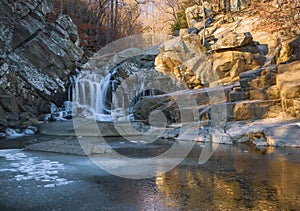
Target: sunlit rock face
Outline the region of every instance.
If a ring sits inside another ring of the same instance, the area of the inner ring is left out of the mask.
[[[200,28],[203,26],[203,17],[208,17],[213,15],[217,13],[219,9],[226,11],[236,11],[247,7],[250,2],[249,0],[231,0],[229,1],[210,2],[204,1],[203,4],[197,5],[196,5],[186,8],[185,13],[187,21],[188,27],[191,28],[193,27]],[[204,13],[205,10],[205,15]]]
[[[75,43],[78,38],[76,27],[68,16],[62,16],[52,23],[47,22],[45,18],[46,14],[51,10],[52,4],[50,0],[20,1],[5,1],[0,1],[0,106],[3,111],[4,120],[1,123],[1,127],[22,127],[33,123],[37,120],[36,116],[49,112],[50,102],[60,105],[63,101],[67,99],[68,78],[70,73],[75,69],[75,63],[81,60],[83,52]],[[14,123],[7,117],[13,115]],[[25,115],[19,115],[23,113],[28,113]]]
[[[159,48],[160,52],[155,61],[156,69],[162,72],[186,83],[189,89],[195,89],[202,88],[205,86],[213,86],[213,83],[218,80],[222,80],[228,82],[236,81],[239,74],[243,72],[261,67],[265,61],[265,57],[253,40],[251,33],[247,32],[248,33],[229,33],[218,39],[215,44],[201,45],[200,35],[192,34],[186,35],[181,37],[177,37],[162,44]]]
[[[283,63],[286,62],[290,62],[298,60],[300,60],[300,36],[293,36],[289,37],[281,37],[280,40],[279,52],[277,54],[277,64]]]
[[[284,111],[298,118],[300,118],[300,62],[299,60],[288,64],[282,64],[278,66],[278,74],[276,78],[276,83],[280,90],[280,96],[282,104]]]

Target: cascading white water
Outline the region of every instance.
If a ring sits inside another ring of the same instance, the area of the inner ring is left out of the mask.
[[[92,118],[98,121],[112,121],[111,115],[110,104],[114,96],[112,89],[113,81],[111,81],[111,76],[114,72],[107,74],[104,78],[100,75],[94,73],[84,72],[75,80],[72,93],[73,105],[76,109],[76,114],[79,115],[90,118]]]
[[[96,97],[95,114],[95,119],[99,121],[112,121],[110,108],[107,108],[107,103],[111,103],[109,102],[107,102],[107,94],[113,94],[109,89],[111,89],[111,81],[110,81],[112,73],[108,73],[101,81],[97,91]]]
[[[77,115],[82,116],[100,121],[119,121],[130,120],[133,118],[132,114],[131,105],[135,103],[140,97],[148,95],[155,95],[153,88],[161,88],[162,86],[174,91],[174,82],[168,77],[158,72],[154,69],[145,69],[137,68],[133,63],[124,63],[112,69],[105,77],[98,74],[83,71],[79,77],[76,80],[73,87],[73,115]],[[126,75],[130,75],[130,77],[126,77]]]

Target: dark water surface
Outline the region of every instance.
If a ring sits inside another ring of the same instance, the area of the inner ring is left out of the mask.
[[[0,150],[0,210],[136,210],[300,210],[300,149],[292,148],[268,148],[264,150],[259,150],[247,145],[220,145],[209,161],[202,165],[198,164],[199,155],[202,149],[200,144],[196,144],[189,156],[179,166],[164,174],[152,178],[137,180],[126,179],[111,175],[100,169],[90,161],[87,157],[17,150]],[[160,150],[159,147],[152,147],[148,150]],[[133,151],[140,150],[137,146]]]

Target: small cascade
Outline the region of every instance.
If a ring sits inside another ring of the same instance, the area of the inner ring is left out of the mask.
[[[95,112],[95,119],[99,121],[112,121],[111,114],[111,104],[113,96],[112,81],[111,82],[112,73],[108,73],[101,81],[97,91],[96,99]]]
[[[80,76],[76,79],[72,88],[73,115],[82,116],[88,118],[92,118],[98,121],[117,121],[130,120],[133,118],[132,113],[132,105],[139,101],[143,96],[148,96],[160,94],[164,94],[158,90],[162,88],[165,90],[170,87],[170,90],[174,90],[174,83],[170,78],[158,72],[152,68],[141,68],[137,66],[137,64],[130,62],[123,62],[123,63],[115,67],[104,77],[98,74],[85,71],[82,71]]]
[[[72,97],[73,105],[76,109],[76,114],[79,114],[85,117],[91,117],[95,115],[96,113],[97,102],[97,98],[94,96],[99,96],[98,92],[101,91],[100,86],[101,84],[102,76],[97,74],[83,72],[76,80],[73,87]]]
[[[77,78],[74,84],[73,89],[73,93],[72,100],[73,98],[73,103],[77,111],[76,114],[81,115],[85,117],[93,118],[98,121],[112,121],[111,114],[111,104],[115,88],[115,81],[111,77],[115,71],[108,73],[104,78],[99,74],[83,72],[81,76]]]

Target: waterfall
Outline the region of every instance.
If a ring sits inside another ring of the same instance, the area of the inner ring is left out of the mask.
[[[165,92],[158,91],[162,88],[164,90],[168,88],[174,91],[174,83],[170,78],[162,74],[151,68],[140,68],[135,63],[129,62],[124,62],[113,69],[103,77],[99,74],[93,73],[86,71],[82,71],[81,75],[76,79],[72,89],[73,115],[82,116],[88,118],[92,118],[98,121],[115,121],[132,120],[133,106],[141,97],[162,94]]]
[[[99,74],[84,72],[75,81],[72,87],[72,93],[73,93],[72,97],[74,106],[76,109],[76,115],[79,115],[90,118],[93,118],[98,121],[112,121],[111,114],[111,104],[114,94],[114,90],[116,89],[115,85],[114,80],[111,80],[112,74],[116,72],[114,71],[109,73],[103,78]]]
[[[112,121],[111,115],[111,110],[112,94],[113,96],[112,90],[112,86],[111,77],[112,73],[108,73],[101,81],[99,87],[98,85],[95,97],[96,95],[95,115],[95,119],[99,121]]]
[[[119,78],[118,74],[119,66],[118,66],[113,69],[104,77],[100,75],[94,73],[84,72],[79,76],[75,82],[72,90],[73,96],[73,106],[75,109],[75,115],[84,116],[82,117],[92,118],[98,121],[104,121],[123,120],[133,118],[129,114],[129,110],[125,104],[130,102],[132,97],[137,96],[141,96],[140,90],[144,90],[144,83],[148,83],[146,82],[143,76],[135,81],[138,85],[134,84],[127,84],[127,90],[124,92],[119,90],[118,94],[117,96],[116,91],[119,85]]]

